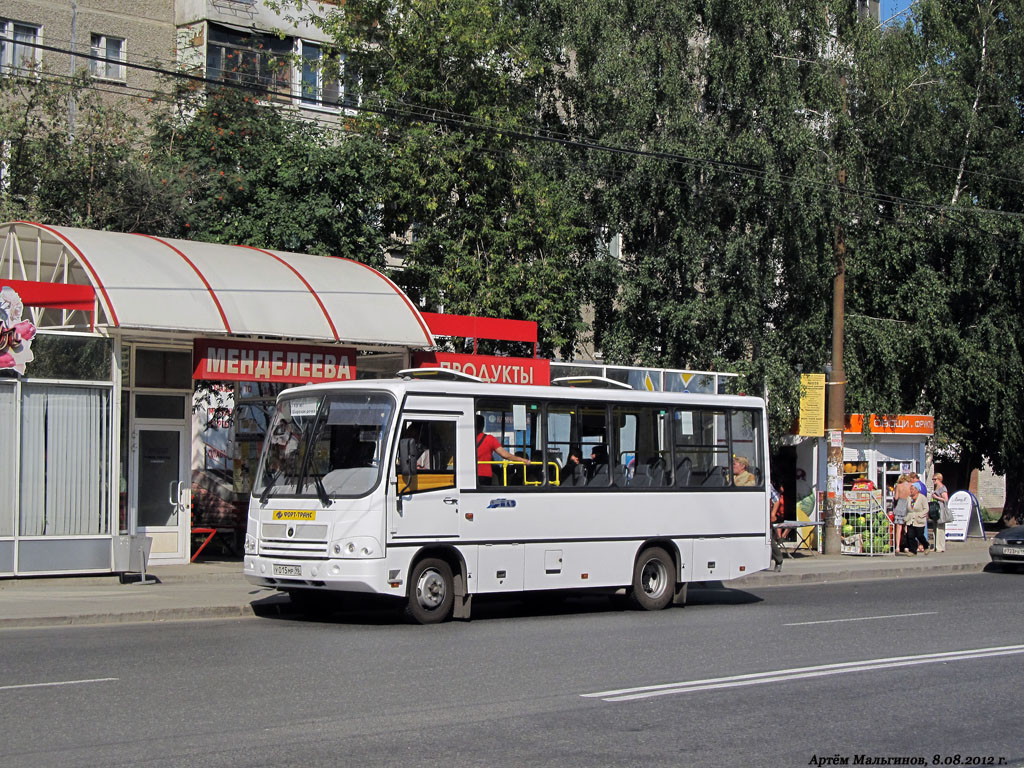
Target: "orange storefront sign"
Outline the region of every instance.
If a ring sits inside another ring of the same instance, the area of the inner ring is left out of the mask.
[[[934,415],[893,415],[885,414],[881,415],[873,414],[866,418],[863,414],[851,414],[846,417],[846,422],[844,432],[848,434],[860,434],[864,432],[864,426],[865,418],[869,419],[868,430],[871,434],[882,435],[934,435]]]

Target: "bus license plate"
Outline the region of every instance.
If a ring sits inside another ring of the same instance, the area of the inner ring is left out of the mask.
[[[1020,556],[1024,556],[1024,548],[1016,547],[1003,547],[1003,555]]]
[[[302,577],[302,571],[301,566],[295,565],[285,565],[275,564],[273,567],[273,574],[277,576]]]

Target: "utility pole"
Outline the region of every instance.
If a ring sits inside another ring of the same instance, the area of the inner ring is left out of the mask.
[[[71,53],[70,58],[70,75],[72,84],[76,73],[76,61],[75,52],[77,41],[77,27],[78,13],[77,0],[72,0],[71,5],[71,28],[70,49]],[[76,112],[77,108],[74,89],[71,89],[69,98],[68,111],[69,139],[74,139],[75,129]]]
[[[826,437],[827,441],[827,464],[824,526],[822,526],[824,554],[838,554],[840,550],[843,502],[843,438],[845,423],[845,400],[846,378],[843,365],[845,306],[845,271],[846,251],[842,219],[835,224],[834,244],[835,270],[833,282],[832,335],[832,362],[827,385]],[[840,193],[840,217],[842,217],[845,194],[846,171],[841,167],[837,175]],[[847,116],[846,79],[844,74],[839,81],[843,102],[843,114]]]

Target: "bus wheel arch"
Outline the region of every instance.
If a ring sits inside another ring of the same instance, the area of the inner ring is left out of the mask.
[[[673,555],[675,548],[670,542],[656,541],[645,543],[638,553],[634,565],[632,582],[627,592],[631,604],[638,609],[647,610],[660,610],[667,607],[675,599],[678,576],[678,551]]]
[[[449,548],[433,548],[421,551],[410,565],[405,614],[413,622],[423,624],[441,623],[451,618],[469,619],[470,598],[468,594],[465,563],[457,552]]]

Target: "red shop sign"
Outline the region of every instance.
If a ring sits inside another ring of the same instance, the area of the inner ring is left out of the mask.
[[[550,361],[546,359],[488,356],[447,353],[430,353],[416,352],[414,356],[414,364],[418,367],[438,367],[450,369],[478,377],[489,383],[532,385],[550,385]]]
[[[354,380],[356,371],[356,349],[347,347],[327,347],[224,340],[195,339],[193,356],[195,380],[235,381],[260,381],[290,383],[318,383]]]

